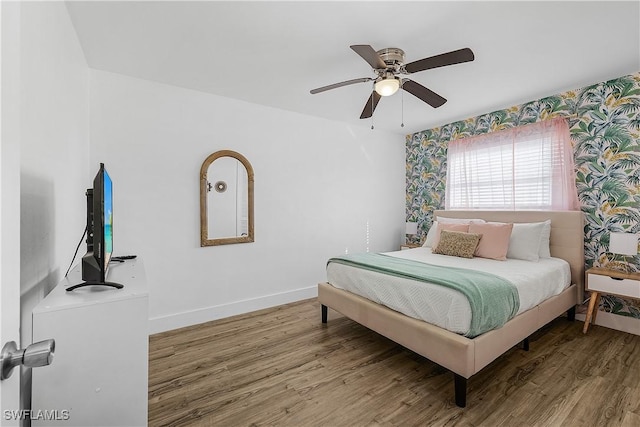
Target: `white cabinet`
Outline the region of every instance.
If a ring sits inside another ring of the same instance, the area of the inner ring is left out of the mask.
[[[33,342],[51,338],[55,339],[56,345],[53,361],[49,367],[32,370],[32,411],[36,419],[31,422],[35,426],[146,426],[148,405],[148,292],[142,259],[110,264],[107,280],[123,284],[124,289],[90,286],[67,292],[65,288],[81,282],[81,273],[79,265],[36,306],[33,312]]]

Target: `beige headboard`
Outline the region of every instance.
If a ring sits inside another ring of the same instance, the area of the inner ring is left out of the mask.
[[[570,264],[572,283],[578,284],[578,304],[582,303],[584,287],[584,272],[585,268],[584,255],[584,214],[579,211],[492,211],[434,210],[434,221],[436,216],[455,218],[480,218],[487,221],[506,222],[539,222],[550,219],[551,223],[550,250],[552,256],[566,260]]]

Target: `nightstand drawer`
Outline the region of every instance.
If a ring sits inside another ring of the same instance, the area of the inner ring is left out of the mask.
[[[613,294],[635,298],[640,298],[640,281],[632,279],[615,279],[606,275],[592,274],[588,274],[587,285],[587,290]]]

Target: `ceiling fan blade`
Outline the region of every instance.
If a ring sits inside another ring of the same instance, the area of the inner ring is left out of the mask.
[[[375,50],[369,45],[351,45],[350,48],[363,58],[363,59],[369,63],[372,68],[377,69],[386,69],[386,64],[382,60]]]
[[[361,114],[360,119],[364,119],[369,118],[373,115],[373,113],[381,97],[378,93],[374,90],[368,100]]]
[[[349,85],[359,83],[365,82],[373,80],[372,78],[358,78],[329,85],[314,89],[313,89],[309,92],[312,94],[316,94],[322,92],[340,87]]]
[[[409,63],[404,66],[407,73],[413,73],[439,67],[472,61],[474,60],[474,53],[468,48],[461,49],[426,58]]]
[[[410,93],[435,108],[439,107],[448,101],[447,100],[434,92],[430,90],[418,83],[412,80],[408,79],[403,79],[401,88]]]

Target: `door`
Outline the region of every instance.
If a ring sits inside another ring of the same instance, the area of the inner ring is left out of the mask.
[[[20,128],[20,2],[0,2],[0,166],[0,349],[7,341],[14,341],[20,346],[19,332],[20,322],[20,152],[19,148]],[[8,379],[0,381],[0,426],[19,425],[20,394],[20,369],[16,368]]]

